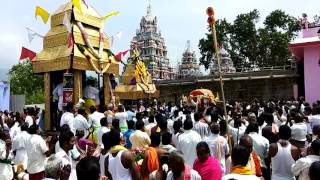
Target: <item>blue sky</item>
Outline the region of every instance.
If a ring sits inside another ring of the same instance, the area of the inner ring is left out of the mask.
[[[281,9],[296,17],[301,16],[301,13],[306,12],[311,17],[316,14],[320,14],[320,10],[318,0],[307,0],[303,1],[293,0],[214,0],[151,0],[152,10],[152,14],[157,16],[159,26],[166,43],[171,64],[175,66],[185,48],[186,41],[191,40],[192,47],[197,53],[199,59],[199,51],[197,47],[199,39],[202,38],[207,30],[206,16],[205,11],[208,6],[215,6],[217,18],[226,18],[231,21],[240,13],[245,13],[256,8],[260,12],[261,20],[272,11],[276,9]],[[18,63],[21,47],[24,46],[38,53],[42,48],[42,39],[36,37],[30,44],[28,41],[26,27],[29,27],[39,33],[44,35],[49,29],[49,23],[43,24],[39,17],[37,21],[34,17],[34,11],[37,4],[52,13],[61,4],[68,2],[68,0],[2,0],[2,9],[0,12],[1,21],[0,36],[0,68],[9,68],[14,64]],[[148,0],[85,0],[96,9],[102,16],[111,11],[120,11],[120,15],[110,18],[105,24],[105,31],[108,35],[112,35],[122,30],[122,38],[115,41],[112,51],[117,52],[129,48],[130,41],[134,35],[139,25],[142,16],[146,14],[146,8],[148,4]]]

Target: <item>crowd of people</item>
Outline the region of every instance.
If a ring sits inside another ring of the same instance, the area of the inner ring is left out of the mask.
[[[29,108],[23,113],[0,112],[0,180],[22,179],[39,180],[45,179],[94,180],[106,179],[121,180],[165,180],[234,180],[253,180],[257,179],[274,180],[320,180],[320,101],[313,104],[306,103],[301,99],[297,101],[289,101],[271,100],[266,102],[255,100],[249,103],[245,102],[227,102],[227,118],[219,106],[214,104],[197,104],[188,105],[181,103],[177,105],[153,102],[149,104],[140,102],[136,105],[122,106],[124,105],[91,106],[88,113],[85,109],[68,104],[64,107],[57,132],[46,132],[39,128],[39,118],[35,108]]]

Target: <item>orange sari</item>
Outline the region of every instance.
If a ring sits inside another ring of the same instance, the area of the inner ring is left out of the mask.
[[[154,171],[159,169],[159,160],[158,155],[156,149],[152,147],[148,147],[145,152],[147,154],[148,158],[147,164],[148,172],[149,172],[148,174],[152,173]],[[143,178],[144,180],[148,180],[149,178],[149,176]]]

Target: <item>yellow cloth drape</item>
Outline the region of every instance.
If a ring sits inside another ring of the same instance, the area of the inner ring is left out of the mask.
[[[87,114],[91,114],[90,109],[91,105],[92,106],[96,107],[96,103],[95,100],[91,99],[86,99],[84,105],[85,110]]]
[[[122,150],[128,150],[126,148],[120,145],[115,145],[117,146],[113,146],[110,150],[109,152],[112,153],[116,153]]]
[[[255,174],[247,167],[245,166],[241,166],[240,165],[232,167],[231,172],[231,173],[245,175],[251,175]]]

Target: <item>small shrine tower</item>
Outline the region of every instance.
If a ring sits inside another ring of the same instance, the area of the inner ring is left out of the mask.
[[[181,63],[178,68],[179,70],[178,74],[179,78],[192,77],[196,76],[200,76],[202,74],[200,71],[200,67],[198,64],[196,56],[195,51],[191,51],[191,47],[190,40],[187,41],[186,49],[182,55]]]
[[[220,60],[221,64],[220,63],[221,71],[221,72],[226,73],[235,73],[236,71],[236,70],[233,64],[232,60],[229,55],[227,51],[223,48],[222,47],[219,51]],[[214,60],[212,65],[211,66],[210,74],[215,74],[219,72],[218,65],[216,61],[217,60]]]

